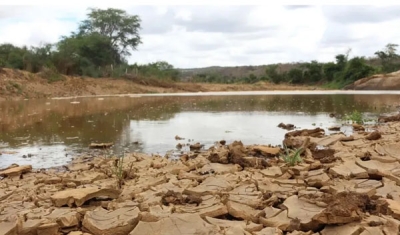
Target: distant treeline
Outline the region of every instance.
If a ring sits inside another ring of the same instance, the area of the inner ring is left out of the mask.
[[[387,73],[400,70],[400,57],[397,53],[398,45],[389,43],[382,51],[375,52],[373,58],[357,57],[349,58],[349,52],[336,55],[334,62],[322,63],[315,61],[291,64],[277,64],[265,66],[245,66],[239,68],[246,68],[239,74],[235,74],[236,68],[224,68],[224,72],[213,69],[196,69],[188,74],[185,70],[177,69],[167,62],[162,61],[141,65],[128,63],[126,58],[131,55],[131,51],[135,51],[138,45],[142,43],[139,33],[141,26],[141,19],[136,15],[129,15],[123,10],[111,8],[104,10],[90,8],[86,19],[79,23],[77,31],[62,37],[59,42],[53,44],[45,43],[36,47],[19,47],[9,43],[0,44],[0,67],[13,68],[41,74],[50,81],[56,81],[64,78],[60,75],[99,77],[130,78],[154,78],[175,81],[181,79],[186,81],[216,83],[254,83],[260,81],[269,81],[275,83],[310,84],[325,85],[332,87],[340,88],[357,80],[378,73]],[[257,67],[257,72],[247,69]]]
[[[349,59],[349,51],[345,54],[339,54],[335,56],[335,62],[321,63],[314,60],[309,62],[290,64],[277,64],[265,66],[264,71],[258,74],[250,72],[245,76],[230,74],[224,74],[217,72],[206,72],[193,75],[191,80],[197,82],[224,83],[254,83],[260,81],[270,81],[274,83],[309,84],[317,84],[340,88],[357,80],[378,73],[388,73],[400,70],[400,56],[397,52],[398,44],[387,44],[383,51],[379,51],[375,52],[374,57],[368,58],[357,56]],[[231,71],[235,70],[232,67]]]

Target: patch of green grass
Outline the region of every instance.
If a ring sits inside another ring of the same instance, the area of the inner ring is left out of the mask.
[[[281,154],[281,156],[285,162],[287,164],[290,166],[294,166],[302,162],[301,153],[303,149],[302,148],[294,149],[295,150],[287,148],[286,144],[285,146],[284,144],[284,154]]]
[[[327,83],[322,86],[323,88],[330,89],[338,90],[343,88],[344,87],[350,83],[347,81],[338,80],[334,80],[332,81]]]
[[[352,113],[348,114],[345,115],[343,119],[346,121],[351,121],[353,123],[362,124],[366,121],[363,118],[362,113],[356,110],[355,109]]]

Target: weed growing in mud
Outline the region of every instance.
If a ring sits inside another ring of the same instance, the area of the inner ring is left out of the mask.
[[[285,146],[284,144],[284,149],[285,153],[282,155],[281,156],[285,162],[286,163],[290,166],[294,166],[298,163],[301,163],[302,161],[301,155],[302,149],[302,148],[295,149],[295,150],[287,148],[286,144]]]
[[[133,162],[130,163],[129,168],[128,170],[124,170],[124,166],[125,152],[124,154],[116,159],[113,166],[112,172],[115,176],[117,178],[118,188],[121,189],[123,184],[124,184],[125,179],[131,174],[133,167]]]
[[[348,114],[347,113],[344,117],[344,120],[348,121],[352,121],[352,123],[362,124],[364,123],[364,119],[363,118],[362,113],[358,112],[360,111],[354,110],[352,113]]]
[[[123,182],[125,177],[124,174],[123,166],[125,155],[126,154],[122,155],[124,156],[118,157],[114,163],[113,174],[116,176],[118,184],[119,189],[123,188],[122,187]]]

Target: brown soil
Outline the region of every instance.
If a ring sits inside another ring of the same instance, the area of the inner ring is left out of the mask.
[[[119,79],[105,78],[69,77],[63,76],[64,80],[50,83],[46,79],[41,77],[40,74],[33,74],[25,71],[9,69],[2,69],[0,72],[0,99],[42,98],[93,95],[101,95],[149,93],[164,93],[187,92],[239,91],[279,90],[309,90],[322,89],[317,87],[307,86],[295,86],[282,84],[277,85],[266,82],[261,82],[254,84],[214,84],[202,83],[180,82],[167,82],[152,78],[131,78]]]

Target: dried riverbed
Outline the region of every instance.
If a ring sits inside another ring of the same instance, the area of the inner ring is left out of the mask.
[[[400,153],[400,122],[398,118],[383,119],[381,124],[366,127],[353,125],[354,133],[349,137],[340,132],[328,135],[321,128],[287,131],[283,141],[286,146],[293,149],[302,148],[302,162],[290,167],[280,156],[284,150],[277,146],[254,145],[245,146],[239,141],[228,143],[221,142],[206,150],[192,145],[192,151],[176,160],[136,153],[126,156],[123,162],[113,158],[97,157],[77,158],[63,170],[34,170],[28,165],[14,165],[0,171],[0,176],[4,177],[0,182],[0,234],[12,235],[17,234],[26,235],[30,234],[49,235],[57,234],[132,235],[155,234],[163,235],[192,234],[241,234],[245,235],[316,234],[323,235],[346,234],[356,235],[379,234],[386,235],[399,233],[400,219]]]

